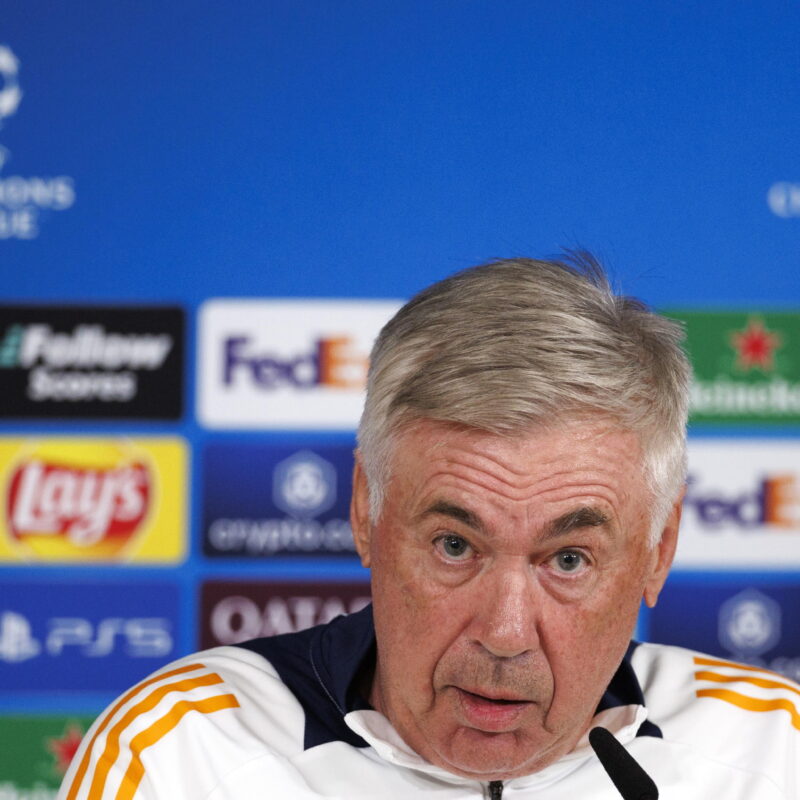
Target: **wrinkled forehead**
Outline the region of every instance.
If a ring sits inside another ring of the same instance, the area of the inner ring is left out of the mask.
[[[614,420],[599,415],[589,418],[562,420],[545,425],[537,424],[520,430],[496,432],[452,422],[420,417],[405,424],[393,438],[390,459],[390,476],[400,477],[400,472],[413,471],[423,473],[433,462],[445,462],[459,454],[481,459],[486,466],[496,462],[498,470],[524,483],[527,476],[539,474],[551,463],[555,469],[563,471],[566,480],[571,469],[593,468],[602,469],[608,478],[630,481],[635,477],[644,475],[642,446],[639,434],[621,427]]]
[[[404,520],[419,522],[441,516],[454,518],[473,528],[511,537],[516,533],[598,526],[635,531],[647,527],[653,503],[643,475],[638,435],[597,419],[512,434],[500,434],[429,420],[419,421],[406,429],[395,444],[393,471],[387,487],[387,505],[383,511]]]
[[[602,440],[610,436],[625,436],[634,452],[630,454],[644,461],[644,443],[641,434],[624,425],[617,418],[598,412],[541,420],[537,420],[511,427],[499,425],[495,428],[471,425],[458,421],[422,416],[408,416],[398,421],[391,434],[390,462],[395,463],[397,453],[420,452],[430,454],[456,436],[467,438],[487,450],[515,447],[521,452],[539,449],[544,446],[556,448],[574,443],[586,444],[592,441],[602,444]]]

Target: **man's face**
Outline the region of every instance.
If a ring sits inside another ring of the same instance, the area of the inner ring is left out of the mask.
[[[504,779],[537,771],[572,749],[586,731],[599,701],[626,650],[642,597],[653,604],[665,578],[674,549],[679,511],[674,508],[659,547],[648,547],[650,494],[643,482],[639,438],[601,421],[576,423],[557,430],[507,438],[430,421],[420,421],[398,439],[380,520],[374,525],[368,521],[366,480],[357,466],[354,485],[353,528],[362,561],[371,568],[378,658],[371,696],[372,705],[387,716],[407,743],[428,761],[456,773],[485,780]]]

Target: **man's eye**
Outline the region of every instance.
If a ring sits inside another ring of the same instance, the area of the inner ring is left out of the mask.
[[[463,538],[457,535],[451,534],[446,534],[436,538],[435,543],[442,553],[447,557],[453,559],[463,559],[465,555],[469,555],[472,550],[471,545]]]
[[[568,573],[573,573],[578,571],[582,567],[586,565],[586,559],[581,552],[573,550],[564,550],[556,554],[555,561],[557,567],[561,572]]]

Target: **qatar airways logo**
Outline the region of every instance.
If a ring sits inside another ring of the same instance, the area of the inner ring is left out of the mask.
[[[724,566],[775,569],[800,569],[800,442],[792,439],[744,439],[689,440],[689,470],[676,563],[683,566]]]
[[[203,424],[211,428],[353,429],[357,426],[363,405],[370,349],[380,330],[401,305],[395,301],[293,300],[219,300],[207,301],[200,310],[198,371],[199,379],[198,416]]]

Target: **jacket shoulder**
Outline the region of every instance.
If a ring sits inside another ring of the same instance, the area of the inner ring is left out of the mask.
[[[194,654],[168,665],[124,693],[103,712],[88,731],[64,779],[57,800],[127,798],[139,800],[185,796],[206,796],[215,786],[219,777],[267,751],[286,759],[303,749],[303,713],[298,702],[283,684],[271,664],[258,654],[236,647],[221,647]]]
[[[800,686],[784,676],[759,667],[735,662],[678,647],[642,643],[635,650],[631,660],[645,698],[649,720],[660,728],[666,741],[683,745],[702,757],[767,776],[790,796],[800,788]]]

